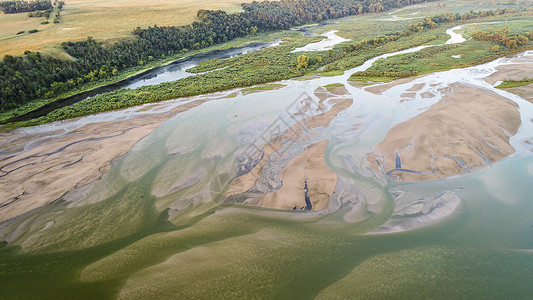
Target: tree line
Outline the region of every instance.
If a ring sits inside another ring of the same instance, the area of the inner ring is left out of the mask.
[[[27,51],[25,56],[17,57],[7,55],[0,63],[0,79],[3,83],[0,93],[0,110],[4,111],[15,108],[35,99],[55,97],[71,89],[87,83],[111,77],[124,69],[145,64],[149,61],[162,59],[169,56],[222,43],[232,39],[263,31],[286,29],[296,25],[359,14],[377,12],[415,3],[431,1],[433,0],[283,0],[279,1],[267,1],[242,4],[244,12],[228,14],[223,11],[201,10],[197,13],[198,21],[186,26],[171,26],[163,27],[155,26],[144,29],[136,28],[133,32],[135,39],[122,41],[111,45],[89,38],[84,41],[62,43],[63,48],[75,60],[64,60],[43,56],[37,53]]]
[[[34,0],[30,2],[21,0],[16,1],[6,1],[0,2],[0,10],[6,14],[11,14],[25,12],[29,12],[47,10],[52,8],[51,0]]]

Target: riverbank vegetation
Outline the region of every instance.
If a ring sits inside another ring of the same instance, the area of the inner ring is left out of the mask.
[[[396,26],[395,31],[385,30],[376,32],[373,38],[358,40],[344,43],[329,51],[298,53],[289,53],[294,49],[316,40],[316,37],[306,37],[295,31],[286,31],[268,35],[262,39],[282,38],[285,42],[279,46],[229,59],[218,59],[204,62],[190,71],[195,72],[216,71],[184,79],[151,87],[145,87],[134,90],[117,91],[106,93],[82,102],[58,110],[38,119],[17,123],[16,125],[27,126],[150,102],[166,100],[264,83],[307,75],[317,74],[322,75],[335,74],[362,64],[366,60],[379,55],[430,43],[434,44],[443,43],[449,36],[443,31],[452,25],[468,22],[472,19],[489,20],[514,16],[519,17],[530,12],[522,9],[499,9],[487,12],[449,13],[438,14],[407,25],[403,28]],[[76,86],[77,81],[53,85],[59,91],[61,96],[85,86],[98,86],[100,82],[115,82],[117,77],[125,78],[124,73],[134,68],[145,69],[146,65],[138,61],[136,66],[119,71],[116,67],[105,66],[88,74],[89,80],[80,79],[81,86]],[[414,67],[404,63],[402,68],[390,67],[377,67],[386,62],[377,62],[367,73],[355,74],[352,79],[363,81],[374,80],[385,81],[432,71],[436,64],[432,61],[424,65],[427,70]],[[479,63],[483,59],[489,58],[481,44],[474,44],[466,49],[471,55],[461,56],[461,60],[451,59],[452,63],[443,64],[443,68],[462,67]],[[75,53],[90,56],[92,46],[97,53],[103,45],[92,39],[83,42],[64,45]],[[448,55],[456,49],[458,45],[448,45],[417,53],[419,60],[425,55],[429,61],[434,54]],[[157,41],[156,37],[166,32],[167,28],[155,27],[145,31],[138,28],[137,33]],[[227,20],[228,15],[222,12],[212,12],[202,11],[198,14],[206,20]],[[39,106],[31,102],[22,110],[17,110],[19,114]],[[146,64],[157,65],[161,60],[155,59],[146,60]],[[18,113],[10,112],[0,119],[6,120]],[[507,53],[499,51],[490,57],[499,57]],[[166,57],[167,60],[172,57],[188,52],[179,51],[175,55]],[[332,24],[322,29],[335,28],[336,24]],[[341,25],[346,28],[350,24],[344,21]],[[39,55],[29,52],[27,56],[34,57]],[[88,57],[84,60],[88,62],[95,58]],[[305,65],[298,63],[298,56]],[[121,57],[128,61],[127,54]],[[386,61],[395,61],[396,57]],[[445,23],[449,25],[439,26]]]
[[[399,78],[458,68],[463,68],[485,63],[500,57],[528,50],[533,48],[533,43],[529,38],[533,32],[529,31],[533,26],[529,11],[498,14],[477,14],[481,20],[499,29],[492,28],[488,32],[467,30],[467,37],[473,37],[462,44],[453,44],[427,48],[414,53],[395,56],[383,61],[379,61],[366,71],[353,74],[351,80],[358,81],[374,81],[387,82]],[[504,23],[491,23],[500,17],[511,18]],[[523,32],[516,33],[510,32],[514,25]]]
[[[291,31],[275,34],[270,37],[282,37],[286,41],[278,46],[228,59],[217,59],[204,62],[192,70],[197,72],[214,71],[172,82],[163,83],[155,86],[147,86],[132,90],[120,90],[102,94],[67,107],[62,108],[40,118],[15,124],[25,126],[38,124],[146,103],[171,99],[260,84],[307,75],[322,74],[316,70],[323,66],[325,73],[355,67],[376,56],[429,43],[443,43],[449,36],[445,33],[446,28],[459,23],[454,22],[444,26],[431,26],[429,22],[421,21],[428,24],[427,29],[414,31],[408,35],[402,34],[395,38],[385,38],[392,35],[383,34],[370,42],[352,41],[349,45],[363,44],[359,50],[347,51],[346,46],[339,45],[332,50],[319,52],[305,52],[307,67],[298,68],[298,57],[302,57],[302,53],[291,53],[292,50],[310,42],[317,37],[303,37],[297,32]],[[448,57],[455,67],[462,67],[475,64],[484,59],[497,57],[503,53],[491,53],[486,41],[469,41],[462,45],[450,45],[428,48],[416,53],[411,54],[411,60],[402,69],[395,57],[376,63],[376,67],[371,68],[368,73],[356,74],[351,80],[390,79],[411,76],[443,67],[450,68],[451,62],[440,66],[435,57]],[[469,53],[457,61],[451,55],[460,49]],[[394,71],[389,70],[382,73],[381,69],[388,65],[392,61]],[[425,69],[417,69],[412,66],[416,64],[417,68],[424,65]],[[405,62],[405,55],[399,56]]]
[[[86,41],[62,43],[62,47],[75,60],[66,60],[42,56],[38,53],[29,52],[23,57],[5,56],[0,65],[0,79],[3,83],[3,87],[0,91],[0,112],[15,108],[37,99],[56,97],[80,85],[114,76],[120,71],[136,66],[141,66],[150,61],[163,59],[168,56],[223,43],[229,40],[263,31],[281,30],[307,23],[359,14],[378,12],[425,0],[377,0],[372,2],[357,0],[324,0],[316,1],[302,0],[298,1],[282,0],[278,2],[264,2],[242,3],[243,12],[228,15],[225,11],[199,10],[197,16],[200,21],[181,27],[163,27],[155,26],[144,29],[138,27],[132,32],[137,38],[106,45],[89,37]]]

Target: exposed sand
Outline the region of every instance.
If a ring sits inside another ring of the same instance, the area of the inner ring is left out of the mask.
[[[305,199],[306,192],[305,187],[307,183],[308,196],[314,212],[327,209],[329,201],[337,182],[337,174],[330,170],[327,166],[324,159],[324,152],[327,141],[323,141],[306,146],[304,151],[291,159],[285,167],[279,170],[282,182],[282,186],[278,189],[260,193],[261,188],[257,190],[257,185],[261,178],[270,174],[277,171],[276,165],[265,171],[267,175],[263,174],[263,170],[275,152],[279,156],[289,155],[291,144],[297,142],[305,142],[307,136],[304,131],[323,126],[327,126],[332,119],[341,111],[347,108],[353,103],[353,99],[332,99],[329,103],[333,105],[330,110],[303,119],[300,123],[296,124],[281,135],[273,139],[265,147],[263,151],[263,157],[251,171],[234,179],[225,195],[225,202],[239,202],[250,205],[279,209],[292,209],[301,210],[307,207]],[[321,102],[327,99],[327,92],[323,89],[319,89],[314,93],[321,96]],[[335,93],[346,94],[345,87],[336,87]],[[295,115],[303,113],[300,109]],[[303,109],[309,109],[305,105]]]
[[[511,80],[521,80],[525,78],[533,78],[533,52],[526,52],[526,55],[518,57],[514,57],[511,61],[513,64],[502,65],[497,67],[497,71],[485,79],[489,84],[494,84],[498,81]],[[533,84],[523,86],[510,88],[504,89],[519,96],[528,101],[533,103]]]
[[[497,81],[512,80],[520,80],[524,78],[529,78],[533,77],[533,52],[529,52],[528,55],[523,56],[519,57],[515,57],[510,61],[514,63],[512,64],[501,65],[496,68],[497,72],[492,74],[484,80],[491,84],[495,84]]]
[[[515,103],[493,92],[458,83],[444,91],[443,99],[419,115],[390,129],[383,141],[376,145],[366,159],[374,170],[388,173],[390,177],[400,181],[432,180],[459,174],[481,168],[491,164],[513,153],[514,149],[509,143],[509,138],[516,133],[521,123],[520,116]],[[413,173],[405,170],[417,172]]]
[[[71,190],[81,187],[95,181],[110,170],[112,160],[123,155],[137,142],[156,128],[163,122],[176,114],[197,106],[205,101],[197,100],[177,107],[165,113],[147,114],[137,118],[87,124],[69,133],[48,139],[39,140],[39,144],[28,150],[20,152],[27,145],[33,141],[47,135],[43,134],[25,135],[17,135],[13,140],[13,134],[7,133],[0,134],[0,152],[4,155],[10,153],[14,155],[0,159],[0,222],[8,220],[52,202]]]
[[[253,86],[241,89],[241,93],[244,95],[266,91],[273,90],[277,90],[286,86],[287,85],[279,84],[263,84],[261,85]]]
[[[421,90],[425,85],[425,83],[418,83],[420,84],[415,84],[409,89],[406,91],[416,92]]]
[[[333,118],[341,111],[351,106],[354,100],[350,99],[334,99],[329,102],[334,105],[330,110],[326,111],[321,110],[323,109],[322,100],[318,109],[319,114],[304,119],[300,122],[292,127],[283,134],[275,138],[270,141],[272,143],[280,143],[290,141],[301,141],[307,139],[306,130],[315,128],[320,127],[326,127]],[[305,128],[302,126],[304,124]]]
[[[533,84],[529,84],[529,85],[517,87],[510,88],[506,88],[505,90],[512,93],[517,95],[526,100],[532,103],[533,103]],[[533,70],[531,70],[532,72],[533,73]],[[533,77],[533,74],[532,75],[531,77]]]
[[[348,81],[349,84],[354,87],[361,88],[367,87],[373,85],[378,84],[378,83],[363,81]]]
[[[401,97],[410,99],[414,99],[416,97],[416,93],[404,93],[400,95]]]
[[[447,191],[441,194],[431,197],[421,199],[417,197],[409,197],[404,194],[399,196],[396,200],[395,210],[391,218],[384,224],[371,233],[378,234],[400,232],[415,229],[439,222],[452,214],[458,208],[461,201],[457,195],[451,191]]]
[[[256,183],[261,176],[261,172],[263,168],[267,162],[271,154],[275,152],[281,148],[281,144],[267,144],[264,148],[263,157],[259,163],[249,172],[235,179],[226,193],[224,197],[229,197],[235,195],[243,193],[251,189]]]
[[[423,74],[422,76],[414,77],[410,77],[398,79],[390,83],[384,84],[375,85],[365,88],[366,91],[373,93],[377,95],[380,95],[387,90],[393,87],[401,84],[405,84],[413,81],[418,78],[425,76]],[[418,91],[416,90],[409,90],[412,91]],[[420,89],[422,88],[421,86]]]
[[[337,174],[330,170],[325,163],[324,158],[324,151],[327,141],[324,141],[313,145],[304,152],[292,160],[282,172],[283,185],[281,189],[272,193],[268,193],[262,197],[255,199],[250,199],[248,203],[254,205],[265,207],[281,209],[303,209],[306,207],[305,196],[305,182],[307,181],[309,199],[312,204],[312,211],[319,211],[327,208],[337,181]]]
[[[345,95],[349,94],[349,91],[343,86],[328,86],[330,87],[326,87],[327,91],[334,95]]]

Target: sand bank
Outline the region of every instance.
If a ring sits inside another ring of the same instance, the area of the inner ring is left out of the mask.
[[[319,211],[327,209],[329,201],[337,182],[337,174],[330,170],[327,166],[324,159],[324,153],[327,140],[312,143],[307,140],[309,135],[308,131],[318,127],[325,127],[341,111],[347,108],[353,103],[353,99],[332,99],[328,102],[332,107],[327,111],[323,111],[318,108],[319,114],[305,118],[287,130],[281,135],[272,139],[263,149],[261,160],[249,172],[234,179],[225,195],[224,203],[241,203],[249,205],[280,209],[308,210]],[[328,93],[325,89],[319,89],[314,93],[321,98],[321,103],[327,99]],[[335,87],[335,95],[346,94],[344,87]],[[305,106],[294,115],[300,115],[308,111],[310,107]],[[281,185],[277,182],[276,178],[281,178]]]
[[[365,91],[367,91],[377,95],[380,95],[387,90],[398,85],[409,83],[417,79],[422,77],[426,75],[421,75],[423,76],[411,77],[397,79],[390,83],[380,84],[373,85],[365,88]],[[418,90],[414,90],[412,91],[416,91]],[[422,87],[418,88],[421,89]]]
[[[529,84],[529,85],[517,87],[510,88],[506,88],[505,90],[512,93],[517,95],[526,100],[532,103],[533,103],[533,84]],[[530,77],[533,77],[533,73],[532,76]]]
[[[499,81],[510,80],[520,80],[524,78],[529,78],[533,77],[533,51],[528,51],[522,56],[517,56],[512,58],[509,64],[505,64],[501,65],[496,68],[497,71],[486,78],[485,81],[491,84],[494,84]]]
[[[401,181],[433,180],[475,170],[489,165],[498,161],[514,152],[513,147],[509,143],[509,138],[516,133],[521,123],[520,116],[515,103],[491,91],[457,83],[444,90],[442,100],[424,112],[413,118],[391,128],[382,142],[375,146],[367,157],[368,164],[375,170],[386,173],[392,178]]]
[[[320,211],[327,208],[337,180],[337,174],[330,170],[325,163],[324,158],[324,151],[327,141],[324,141],[313,145],[304,152],[292,160],[283,170],[281,175],[283,182],[283,186],[278,190],[272,193],[268,193],[261,197],[248,199],[246,204],[279,209],[291,209],[300,210],[310,208],[306,202],[306,192],[311,205],[310,209],[314,211]]]
[[[433,197],[423,198],[418,198],[409,197],[405,194],[399,196],[396,200],[395,210],[390,219],[371,234],[378,234],[400,232],[415,229],[439,222],[451,215],[458,208],[461,201],[455,192],[447,191]]]
[[[110,162],[126,153],[132,146],[155,129],[163,122],[178,113],[199,105],[205,101],[198,100],[178,106],[168,112],[145,114],[137,118],[103,122],[89,123],[71,132],[47,138],[53,132],[33,134],[18,134],[6,133],[0,135],[0,153],[5,156],[0,159],[0,222],[11,219],[32,210],[43,206],[59,198],[69,191],[86,185],[97,180],[111,169]],[[76,121],[70,120],[64,124]]]

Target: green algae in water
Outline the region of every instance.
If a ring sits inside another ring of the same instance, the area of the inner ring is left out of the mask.
[[[369,298],[527,298],[533,295],[533,216],[532,155],[510,157],[476,173],[431,182],[381,185],[373,178],[354,172],[342,165],[340,149],[326,150],[326,161],[332,170],[380,196],[381,208],[362,223],[343,222],[344,207],[328,215],[278,211],[217,204],[225,185],[214,182],[218,174],[231,174],[237,134],[240,129],[261,119],[269,124],[289,103],[270,91],[245,97],[236,97],[225,102],[206,103],[167,122],[130,150],[92,190],[93,195],[74,205],[66,201],[59,201],[31,213],[8,225],[7,229],[21,228],[9,245],[0,245],[0,289],[4,298],[13,299],[41,298],[45,299],[80,298],[224,298],[308,299],[316,297],[324,299]],[[395,203],[390,190],[430,197],[443,191],[456,191],[462,201],[458,210],[442,221],[416,230],[378,235],[367,234],[387,221],[393,213]],[[172,184],[182,179],[181,174],[171,175],[185,165],[190,170],[207,167],[209,176],[193,185],[173,191]],[[194,202],[170,218],[168,207],[179,199],[192,199],[197,196],[211,200]],[[311,94],[315,88],[282,91],[289,98],[297,98],[303,90]],[[339,81],[335,78],[325,78],[320,86]],[[354,141],[350,145],[355,150],[367,141]],[[153,194],[155,190],[171,193],[158,198]],[[372,139],[384,134],[384,124]],[[53,220],[53,226],[44,229]]]

